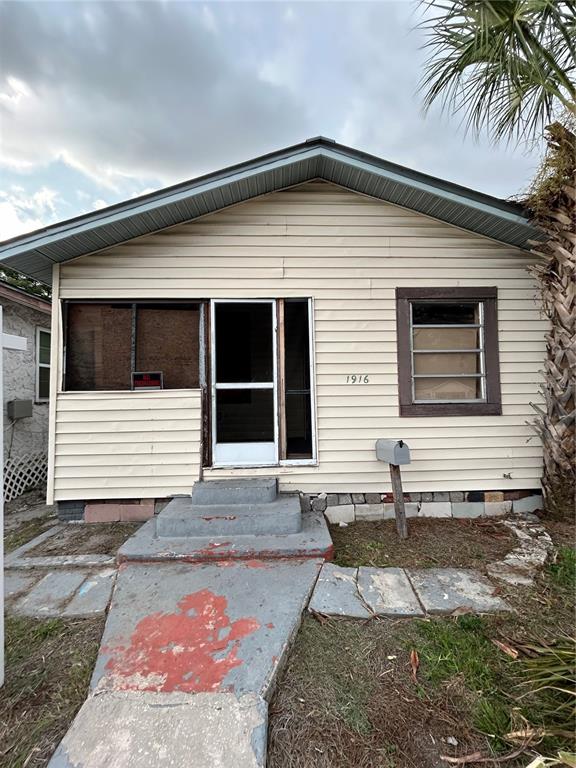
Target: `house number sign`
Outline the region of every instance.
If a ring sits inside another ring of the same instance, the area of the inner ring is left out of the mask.
[[[353,384],[365,384],[369,383],[369,374],[349,374],[346,378],[346,383]]]

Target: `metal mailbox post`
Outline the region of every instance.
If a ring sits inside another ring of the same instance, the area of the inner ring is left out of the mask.
[[[389,464],[394,502],[396,525],[398,534],[401,539],[407,539],[408,533],[405,511],[400,469],[400,465],[405,465],[411,463],[410,451],[409,446],[402,440],[380,439],[376,441],[376,456],[378,460]]]

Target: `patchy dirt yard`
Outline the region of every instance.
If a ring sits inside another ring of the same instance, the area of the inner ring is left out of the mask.
[[[104,619],[63,620],[59,619],[38,620],[25,618],[6,617],[6,682],[0,693],[0,768],[44,768],[87,695],[89,682],[103,628]]]
[[[6,531],[4,538],[4,545],[6,553],[10,552],[27,543],[56,524],[56,520],[43,516],[26,520],[11,529]]]
[[[330,531],[335,547],[334,562],[340,566],[405,567],[458,567],[482,569],[487,563],[501,559],[517,545],[517,539],[512,532],[495,519],[487,518],[469,520],[416,518],[408,520],[409,537],[405,542],[398,539],[394,520],[374,522],[356,522],[345,527],[330,525]]]
[[[9,552],[28,542],[50,527],[57,523],[55,507],[45,505],[45,489],[36,489],[26,493],[15,499],[5,504],[5,517],[4,524],[5,532],[4,541],[5,551]]]
[[[118,523],[62,524],[58,533],[42,542],[26,553],[26,557],[91,554],[115,555],[119,547],[139,529],[141,523]]]
[[[269,768],[448,768],[453,765],[524,768],[537,753],[555,757],[559,748],[574,750],[574,700],[544,688],[536,694],[528,681],[532,664],[540,658],[537,647],[567,655],[567,678],[574,680],[573,610],[576,585],[576,556],[573,547],[561,546],[533,588],[499,588],[499,594],[513,606],[513,613],[483,617],[470,615],[426,620],[378,620],[358,621],[306,617],[270,707]],[[411,559],[384,563],[388,565],[425,564],[423,546],[410,554]],[[460,558],[432,564],[472,564]],[[434,558],[448,550],[436,544]],[[494,551],[482,551],[493,560]],[[452,764],[442,759],[443,755],[452,758]],[[461,540],[450,545],[459,549]]]

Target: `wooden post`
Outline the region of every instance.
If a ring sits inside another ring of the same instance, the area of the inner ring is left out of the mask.
[[[391,480],[394,502],[395,514],[397,531],[400,539],[407,539],[408,533],[404,502],[400,469],[398,465],[390,464],[390,470]]]
[[[278,406],[279,426],[278,430],[279,448],[279,459],[282,460],[286,459],[287,445],[286,414],[285,348],[285,306],[284,299],[277,299],[277,342],[278,394]]]

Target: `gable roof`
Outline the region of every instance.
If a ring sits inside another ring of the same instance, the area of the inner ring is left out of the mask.
[[[539,238],[539,232],[531,226],[521,206],[409,169],[345,146],[323,137],[317,137],[304,142],[219,171],[13,238],[0,243],[0,257],[10,266],[43,282],[50,282],[52,265],[125,242],[259,196],[315,179],[321,179],[378,199],[405,207],[465,229],[520,248],[527,248],[527,240]]]

